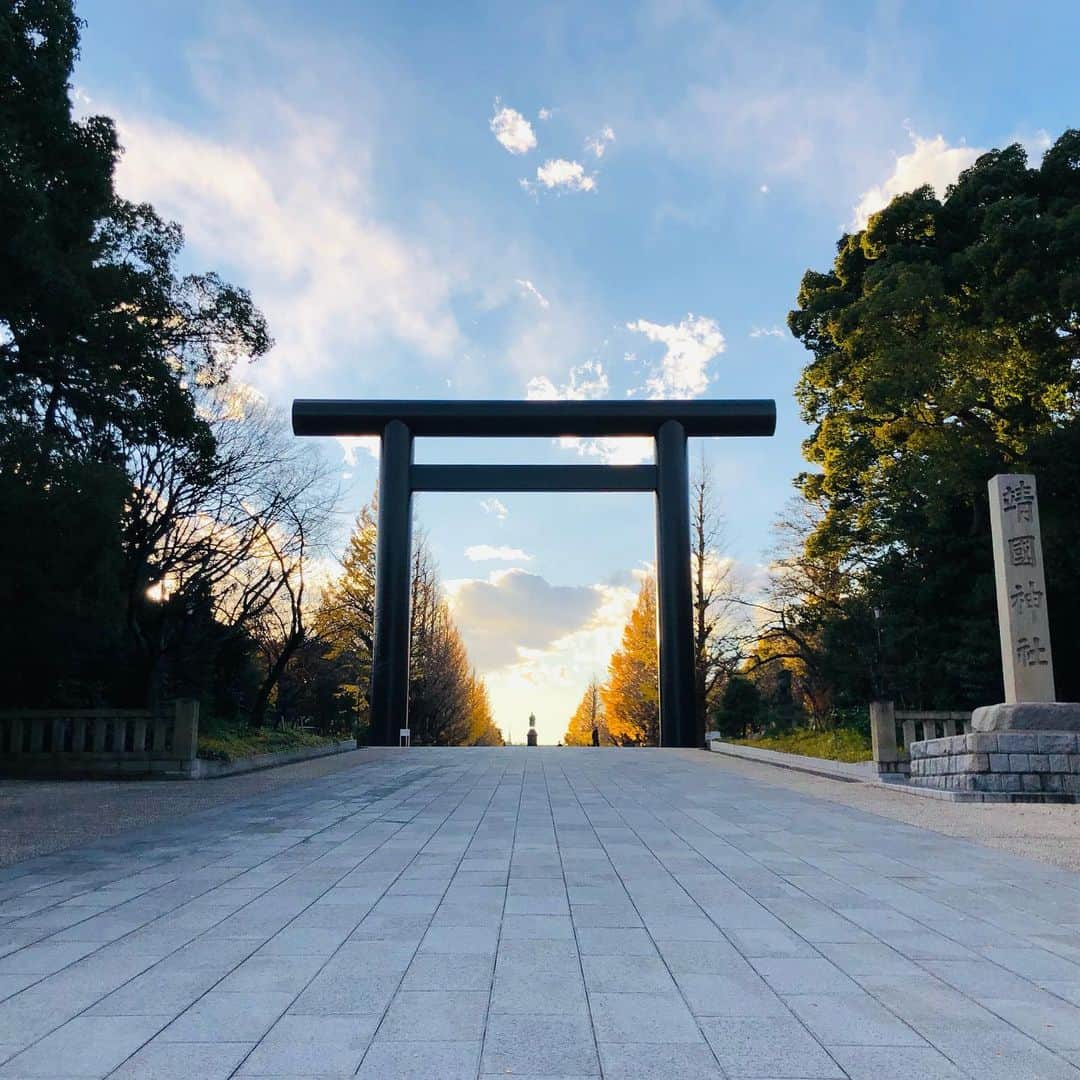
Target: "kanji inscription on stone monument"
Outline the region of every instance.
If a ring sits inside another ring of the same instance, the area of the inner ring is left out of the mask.
[[[1033,475],[1001,474],[989,480],[990,508],[1000,634],[1006,702],[1054,702],[1055,695],[1036,484]]]

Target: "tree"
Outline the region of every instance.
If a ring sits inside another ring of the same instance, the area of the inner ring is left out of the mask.
[[[68,82],[77,53],[80,24],[67,0],[23,0],[0,14],[0,69],[5,85],[0,115],[0,233],[6,245],[0,267],[0,367],[4,421],[2,447],[7,464],[28,483],[38,484],[65,462],[109,461],[121,465],[119,440],[137,441],[148,432],[185,440],[209,454],[209,435],[196,413],[192,388],[223,381],[237,359],[261,356],[271,345],[266,326],[247,293],[211,274],[179,276],[174,268],[184,240],[179,225],[163,222],[147,204],[131,204],[115,196],[113,174],[120,152],[113,122],[104,116],[72,119]]]
[[[465,646],[453,621],[439,582],[437,570],[423,535],[416,536],[413,559],[410,666],[409,721],[413,742],[422,745],[462,745],[468,740],[470,721],[470,679],[472,675]]]
[[[732,591],[731,564],[719,551],[723,538],[723,522],[716,507],[711,471],[702,459],[691,487],[691,556],[694,623],[695,699],[696,745],[703,745],[707,722],[717,691],[738,661],[739,649]]]
[[[833,551],[820,551],[809,543],[822,514],[805,499],[794,499],[775,522],[776,543],[764,597],[749,603],[756,616],[752,644],[742,672],[762,688],[775,683],[779,669],[788,672],[790,688],[815,727],[825,727],[830,721],[838,688],[854,689],[856,700],[864,701],[871,691],[867,675],[875,664],[867,650],[874,648],[874,635],[865,633],[864,601],[858,590],[857,569]]]
[[[504,739],[499,728],[495,725],[487,689],[484,681],[473,672],[469,679],[469,729],[466,744],[473,746],[504,746]]]
[[[273,687],[304,636],[304,562],[321,543],[337,498],[324,459],[292,436],[284,417],[250,389],[233,386],[201,393],[200,410],[213,439],[214,453],[209,462],[193,461],[190,447],[164,437],[125,448],[133,485],[122,517],[125,562],[124,584],[129,629],[141,656],[150,700],[160,695],[165,677],[159,666],[170,652],[182,652],[185,668],[192,668],[192,639],[211,652],[227,636],[249,636],[264,658],[264,677],[250,705],[249,720],[260,725]],[[189,669],[184,677],[174,673],[173,681],[190,681],[171,690],[195,691]],[[205,608],[210,622],[191,619],[197,608]]]
[[[503,739],[493,720],[486,688],[469,664],[466,649],[448,608],[425,537],[418,531],[413,543],[409,705],[409,722],[412,742],[417,745],[501,745]],[[376,546],[376,512],[374,499],[360,513],[344,554],[342,575],[324,590],[314,620],[316,635],[326,645],[326,660],[338,664],[347,676],[339,690],[351,700],[361,726],[366,721],[373,645]]]
[[[1080,473],[1080,131],[1066,131],[1047,152],[1038,168],[1030,168],[1019,144],[982,155],[939,200],[928,186],[897,197],[860,232],[842,237],[830,272],[807,271],[788,325],[812,354],[796,390],[804,417],[814,428],[803,449],[814,470],[798,477],[800,491],[823,512],[806,544],[810,556],[827,555],[850,567],[866,634],[867,611],[879,610],[882,647],[890,657],[894,696],[911,705],[956,707],[1001,699],[986,482],[997,471],[1033,471],[1039,478],[1050,609],[1058,657],[1059,697],[1080,697],[1080,552],[1075,544],[1080,512],[1075,496]]]
[[[264,561],[272,568],[268,583],[269,599],[250,622],[249,633],[259,648],[263,661],[263,676],[252,705],[250,719],[253,726],[262,726],[269,703],[290,662],[304,643],[308,635],[306,585],[308,562],[312,552],[322,542],[333,504],[328,495],[321,491],[323,477],[320,471],[314,471],[305,477],[298,477],[301,486],[274,520],[264,527],[261,546],[253,557]]]
[[[342,574],[323,591],[315,616],[315,631],[325,647],[324,658],[338,665],[346,677],[340,684],[339,692],[351,701],[355,720],[362,728],[368,724],[368,697],[373,646],[376,555],[376,520],[374,500],[361,508],[342,559]]]
[[[603,690],[597,678],[593,675],[574,713],[570,719],[563,741],[568,746],[610,745],[612,740],[606,729],[602,705]]]
[[[140,680],[130,681],[130,611],[124,601],[123,515],[131,492],[127,447],[162,440],[187,449],[193,469],[209,467],[215,454],[212,434],[196,407],[197,388],[221,383],[237,360],[258,358],[271,345],[265,322],[247,293],[211,274],[181,275],[175,270],[182,244],[181,228],[161,220],[150,206],[127,203],[115,194],[112,175],[120,152],[112,120],[101,116],[73,120],[69,92],[81,25],[69,0],[18,0],[0,12],[0,411],[0,519],[20,522],[20,533],[0,539],[0,605],[5,611],[0,677],[14,702],[79,704],[138,700]]]
[[[756,685],[743,675],[736,674],[727,679],[716,714],[716,730],[727,738],[746,738],[755,727],[761,716],[761,695]]]
[[[621,645],[609,661],[608,680],[601,692],[601,699],[608,732],[615,745],[659,745],[659,704],[655,581],[649,577],[642,581],[637,600],[623,633]]]

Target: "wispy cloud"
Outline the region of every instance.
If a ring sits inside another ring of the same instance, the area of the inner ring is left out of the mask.
[[[522,289],[523,294],[531,294],[536,300],[540,307],[546,310],[550,307],[549,301],[537,288],[530,279],[515,279],[515,283]]]
[[[705,393],[709,380],[708,367],[713,358],[725,350],[725,339],[716,322],[710,318],[690,314],[678,324],[658,324],[642,319],[627,324],[627,329],[645,335],[647,339],[665,345],[665,352],[659,364],[648,378],[643,390],[652,398],[679,397],[692,397]]]
[[[479,505],[485,513],[494,517],[501,522],[509,516],[509,509],[496,497],[490,497],[479,501]]]
[[[591,153],[598,158],[602,158],[609,144],[615,141],[615,132],[611,126],[607,125],[601,129],[598,133],[586,139],[585,144],[586,151]]]
[[[580,191],[593,191],[596,187],[595,177],[587,173],[579,162],[562,159],[550,159],[536,169],[536,182],[522,180],[521,184],[527,190],[532,191],[541,186],[549,190]]]
[[[448,357],[461,335],[449,303],[457,271],[440,264],[417,238],[408,236],[373,217],[366,174],[352,163],[344,132],[330,121],[270,102],[266,111],[276,114],[274,137],[253,145],[214,139],[154,117],[139,117],[113,107],[125,151],[117,172],[118,189],[130,199],[151,201],[165,214],[183,221],[187,237],[198,250],[236,266],[270,320],[278,345],[253,376],[272,384],[312,377],[336,364],[342,353],[393,339],[432,357]]]
[[[554,110],[547,107],[540,107],[537,114],[539,121],[547,121],[552,117]]]
[[[508,562],[531,561],[533,557],[521,549],[507,546],[495,546],[486,544],[468,546],[464,552],[466,558],[473,562],[490,561],[503,561]]]
[[[529,380],[526,387],[526,395],[531,400],[587,400],[605,396],[609,391],[609,380],[601,362],[594,360],[590,360],[571,368],[566,381],[557,386],[548,376],[537,376]]]
[[[786,331],[780,327],[776,326],[768,327],[759,327],[755,326],[750,332],[749,337],[754,338],[772,337],[779,338],[785,338],[788,336]]]
[[[607,397],[611,391],[607,372],[598,360],[590,360],[571,368],[564,383],[557,384],[547,376],[536,376],[527,382],[526,395],[530,400],[587,400]],[[633,437],[609,437],[585,438],[566,436],[555,440],[563,448],[576,450],[579,455],[598,458],[606,464],[636,464],[651,460],[653,453],[652,439]]]
[[[779,19],[769,6],[733,9],[731,5],[696,3],[667,4],[658,1],[643,9],[642,20],[653,40],[653,48],[678,56],[679,84],[670,95],[650,95],[645,85],[614,119],[618,128],[623,116],[634,116],[632,138],[650,138],[678,160],[706,166],[719,183],[738,176],[759,189],[785,177],[792,198],[835,206],[846,212],[854,195],[873,179],[892,132],[907,114],[920,91],[918,57],[911,20],[898,22],[894,4],[869,5],[858,35],[848,38],[842,56],[822,46],[823,9],[810,5],[788,10]],[[884,40],[896,43],[890,48],[879,47]]]
[[[517,110],[504,106],[496,99],[496,110],[490,122],[490,129],[499,143],[509,152],[517,155],[526,153],[537,146],[537,139],[529,121]]]

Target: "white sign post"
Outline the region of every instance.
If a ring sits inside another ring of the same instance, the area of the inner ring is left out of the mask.
[[[1035,477],[1027,474],[1000,474],[989,480],[990,510],[999,625],[1006,703],[1055,702],[1055,688],[1047,607],[1045,578]]]

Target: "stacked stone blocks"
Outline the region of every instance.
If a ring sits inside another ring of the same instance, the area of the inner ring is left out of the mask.
[[[911,745],[911,782],[919,786],[947,791],[1009,794],[1065,801],[1080,800],[1080,735],[1070,732],[1002,731],[972,733],[916,742]]]

